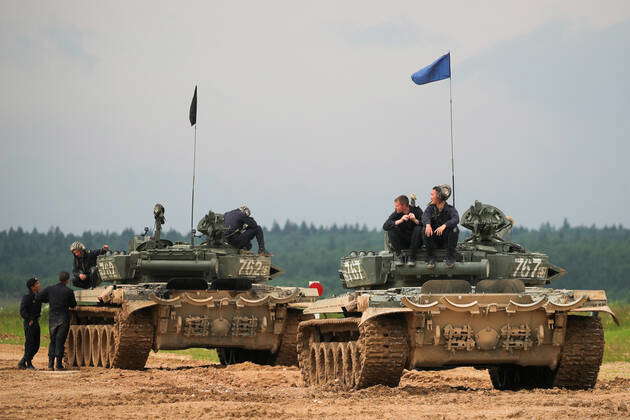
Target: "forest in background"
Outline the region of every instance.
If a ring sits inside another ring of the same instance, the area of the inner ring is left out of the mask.
[[[630,230],[621,226],[601,227],[572,227],[566,222],[559,228],[544,223],[539,229],[514,228],[509,238],[529,249],[547,253],[552,263],[568,269],[568,275],[553,283],[555,288],[605,289],[612,300],[630,300],[628,276],[630,272]],[[339,259],[352,250],[383,250],[383,231],[356,225],[318,227],[304,223],[298,224],[288,221],[281,227],[276,223],[269,229],[265,229],[267,247],[274,255],[273,262],[285,271],[284,275],[272,281],[272,284],[303,286],[314,280],[323,282],[327,295],[343,293],[338,274]],[[127,228],[121,232],[85,232],[81,235],[65,234],[57,227],[44,232],[13,229],[0,231],[0,298],[12,298],[25,292],[25,281],[35,274],[46,284],[53,283],[59,270],[72,271],[72,256],[69,251],[69,245],[77,239],[93,250],[107,243],[113,250],[127,250],[128,239],[139,233]],[[172,230],[161,235],[173,241],[186,241],[189,237]]]

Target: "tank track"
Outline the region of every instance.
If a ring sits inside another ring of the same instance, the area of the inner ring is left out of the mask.
[[[295,311],[288,311],[285,329],[281,338],[281,343],[275,358],[275,365],[294,366],[298,366],[297,337],[299,322],[312,318],[312,316],[302,314]]]
[[[591,389],[595,386],[604,351],[604,335],[600,319],[596,317],[574,316],[568,316],[565,340],[557,369],[553,371],[547,367],[541,367],[501,366],[489,369],[489,374],[494,388],[501,390],[512,390],[557,387],[571,389]]]
[[[99,367],[129,369],[144,369],[153,341],[153,327],[150,312],[146,311],[127,315],[121,311],[116,314],[114,324],[105,324],[71,325],[65,348],[65,360],[67,366],[76,367]]]
[[[360,319],[354,318],[305,321],[301,324],[298,333],[298,350],[301,372],[305,385],[338,385],[345,389],[360,389],[379,384],[394,387],[398,385],[408,358],[409,346],[404,324],[398,318],[380,317],[366,321],[359,326]],[[347,341],[319,341],[321,336],[317,330],[321,327],[333,328],[337,333],[358,332],[358,339]]]

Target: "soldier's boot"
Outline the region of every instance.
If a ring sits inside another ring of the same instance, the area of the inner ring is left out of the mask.
[[[26,363],[26,369],[33,370],[37,370],[37,368],[32,364],[32,360],[28,360]]]
[[[55,370],[60,371],[66,370],[63,365],[61,357],[57,357],[57,360]]]
[[[28,365],[24,358],[18,362],[17,367],[20,369],[27,369]]]
[[[54,366],[55,358],[53,357],[49,357],[48,368],[48,370],[54,370]]]

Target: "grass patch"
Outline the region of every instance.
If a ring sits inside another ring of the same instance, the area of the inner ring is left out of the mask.
[[[19,304],[5,304],[0,306],[0,344],[24,344],[24,334],[23,321],[19,313]],[[42,306],[42,314],[39,321],[41,332],[40,346],[48,346],[49,342],[48,313],[48,305]]]
[[[626,362],[630,362],[630,303],[621,303],[617,302],[609,305],[619,320],[621,326],[617,326],[609,315],[603,313],[601,316],[605,334],[605,343],[604,362],[610,362],[619,361]]]
[[[216,350],[212,349],[196,348],[189,348],[191,349],[179,350],[165,350],[160,352],[163,352],[175,354],[189,356],[194,360],[199,360],[206,361],[214,363],[219,363],[219,359]]]

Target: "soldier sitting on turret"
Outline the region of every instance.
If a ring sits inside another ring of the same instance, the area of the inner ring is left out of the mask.
[[[423,213],[420,207],[415,206],[415,203],[410,203],[409,198],[405,195],[400,195],[394,199],[394,211],[384,223],[383,228],[387,233],[391,244],[397,257],[396,265],[402,265],[401,256],[401,251],[408,248],[410,252],[407,265],[414,266],[417,252],[422,243],[422,223],[421,221]]]
[[[445,262],[448,268],[454,267],[455,261],[455,249],[458,241],[459,233],[458,225],[459,221],[459,216],[457,210],[446,202],[451,194],[451,188],[447,185],[434,186],[431,192],[431,202],[425,210],[422,217],[422,222],[425,226],[423,234],[423,241],[427,249],[427,264],[429,268],[434,268],[436,262],[435,253],[435,249],[440,248],[446,248],[446,257]]]
[[[75,287],[83,288],[86,289],[95,287],[99,282],[98,274],[96,264],[96,260],[97,256],[104,254],[109,250],[109,246],[105,245],[99,250],[88,251],[83,243],[76,241],[70,246],[70,250],[74,256],[73,274],[72,283]]]
[[[251,241],[255,236],[258,246],[258,254],[267,256],[271,255],[266,251],[264,241],[264,234],[262,229],[251,216],[251,212],[247,206],[242,206],[237,209],[235,209],[224,214],[224,224],[227,229],[226,238],[229,244],[239,249],[251,250],[252,246]]]

